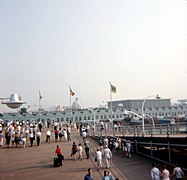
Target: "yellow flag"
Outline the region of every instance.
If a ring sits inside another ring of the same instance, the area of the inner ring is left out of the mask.
[[[117,90],[116,86],[115,86],[110,83],[111,91],[111,92],[116,93],[117,91]]]

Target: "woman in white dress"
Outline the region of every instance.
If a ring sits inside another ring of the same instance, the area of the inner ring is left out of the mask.
[[[97,169],[98,171],[101,170],[102,166],[102,151],[101,153],[100,148],[97,148],[96,156],[97,164]]]

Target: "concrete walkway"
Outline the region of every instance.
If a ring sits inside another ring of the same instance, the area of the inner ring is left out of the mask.
[[[42,136],[42,141],[40,146],[36,146],[36,141],[32,148],[28,142],[25,149],[20,146],[17,148],[13,147],[7,148],[6,147],[0,148],[0,180],[20,180],[24,179],[29,180],[49,180],[53,179],[58,180],[83,180],[88,168],[93,168],[94,180],[101,180],[102,174],[103,176],[104,168],[100,172],[96,170],[96,164],[94,160],[97,144],[94,140],[90,139],[91,148],[90,159],[86,159],[85,152],[82,161],[78,160],[74,161],[70,155],[71,153],[71,147],[74,140],[77,144],[82,142],[82,137],[80,137],[76,130],[72,132],[72,140],[67,142],[63,142],[59,143],[54,141],[54,136],[52,133],[52,139],[51,143],[45,143],[45,132]],[[122,155],[117,156],[113,155],[113,163],[109,171],[113,174],[115,178],[117,177],[121,180],[150,180],[150,175],[151,163],[149,160],[135,154],[132,158],[122,158]],[[63,166],[55,168],[53,166],[53,160],[55,153],[54,153],[57,144],[59,144],[65,157],[63,164]]]

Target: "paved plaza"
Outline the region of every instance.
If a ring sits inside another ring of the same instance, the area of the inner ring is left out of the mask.
[[[51,143],[45,143],[45,132],[42,136],[42,141],[39,147],[35,144],[31,148],[29,142],[24,149],[21,145],[17,148],[9,146],[11,148],[1,147],[0,150],[0,180],[20,180],[24,179],[29,180],[52,180],[50,179],[61,180],[65,179],[72,180],[83,180],[88,168],[93,168],[94,180],[101,180],[101,178],[105,169],[105,165],[103,162],[103,167],[102,171],[96,171],[96,164],[94,160],[96,152],[97,142],[90,138],[91,150],[90,159],[86,159],[85,152],[83,155],[83,159],[82,161],[78,159],[75,162],[70,155],[71,153],[71,147],[74,140],[77,144],[82,142],[82,138],[75,129],[72,133],[72,137],[71,141],[65,142],[55,142],[53,132]],[[113,155],[113,162],[111,167],[109,170],[115,178],[117,177],[121,180],[149,180],[150,178],[151,161],[138,155],[133,155],[132,158],[123,158],[122,155]],[[63,162],[63,166],[54,168],[53,165],[53,159],[55,155],[56,144],[59,144],[66,159]]]

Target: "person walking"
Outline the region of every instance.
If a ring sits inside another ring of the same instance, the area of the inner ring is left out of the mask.
[[[0,147],[4,146],[3,145],[3,140],[4,136],[1,130],[0,132]]]
[[[57,126],[54,131],[55,141],[56,142],[58,142],[59,131],[57,130]]]
[[[31,130],[29,135],[31,147],[33,146],[34,136],[32,131]]]
[[[97,148],[96,156],[97,168],[98,171],[101,170],[102,166],[102,151],[101,153],[100,148]]]
[[[182,179],[184,175],[184,173],[181,168],[180,168],[178,163],[176,163],[174,168],[173,171],[172,176],[175,176],[176,180],[182,180]]]
[[[87,135],[86,131],[84,131],[82,132],[83,142],[84,142],[87,136]]]
[[[7,148],[9,148],[10,142],[11,137],[10,132],[6,132],[5,136]]]
[[[60,147],[59,146],[58,144],[57,147],[55,151],[55,154],[58,158],[58,162],[60,166],[63,166],[63,162],[62,164],[63,158],[62,151]]]
[[[63,133],[60,127],[59,129],[59,142],[62,142],[62,138],[64,134]]]
[[[108,146],[105,146],[105,147],[103,151],[103,157],[105,158],[106,164],[106,168],[109,169],[110,167],[111,162],[112,158],[112,154],[110,148],[109,150]]]
[[[90,147],[88,139],[85,139],[84,143],[85,149],[85,151],[87,159],[89,159],[90,153]]]
[[[67,140],[70,141],[71,141],[71,127],[69,126],[67,126]]]
[[[102,180],[114,180],[114,178],[110,172],[106,170],[105,169],[104,174],[102,177]]]
[[[66,142],[67,140],[67,132],[65,128],[63,131],[64,138],[63,141]]]
[[[36,132],[37,145],[38,147],[40,145],[41,133],[40,129],[39,131]]]
[[[161,174],[162,179],[165,180],[170,180],[170,174],[168,170],[167,171],[167,166],[165,165],[163,165],[163,170]]]
[[[159,169],[157,168],[155,163],[153,163],[152,166],[153,168],[151,170],[151,180],[160,180],[161,173]]]
[[[129,139],[126,144],[127,150],[127,157],[131,157],[131,144]]]
[[[78,151],[79,159],[82,160],[83,156],[83,148],[80,142],[78,149]]]
[[[50,139],[51,133],[49,129],[47,129],[46,134],[46,143],[49,142],[50,144]]]
[[[71,151],[71,155],[73,158],[73,160],[76,160],[76,154],[78,150],[77,146],[75,142],[74,141],[72,147]]]
[[[89,167],[88,172],[84,177],[84,180],[94,180],[94,177],[92,173],[92,168],[91,170]]]

